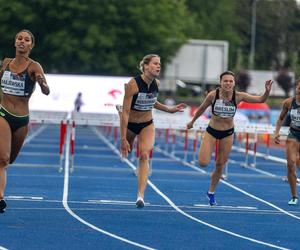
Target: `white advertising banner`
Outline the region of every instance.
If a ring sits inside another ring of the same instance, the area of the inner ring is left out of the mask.
[[[56,111],[65,111],[69,112],[74,110],[74,103],[78,93],[82,93],[82,98],[83,104],[81,108],[81,112],[102,113],[117,113],[115,106],[116,105],[122,104],[124,93],[124,84],[130,80],[130,77],[118,77],[96,76],[68,75],[50,74],[46,74],[46,78],[50,89],[50,95],[46,96],[41,93],[40,88],[37,83],[36,89],[30,100],[30,109],[33,110]]]

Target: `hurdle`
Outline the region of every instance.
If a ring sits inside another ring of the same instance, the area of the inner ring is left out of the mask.
[[[198,144],[198,130],[195,130],[193,142],[193,154],[191,163],[194,164],[195,164],[197,160],[196,159]]]
[[[193,140],[193,160],[196,161],[196,156],[197,146],[199,145],[198,134],[204,132],[208,124],[208,121],[198,120],[194,123],[194,128],[190,129],[195,133],[193,136],[189,135],[186,129],[186,120],[182,119],[174,118],[170,114],[166,120],[166,116],[159,117],[156,113],[155,120],[155,126],[158,139],[162,136],[162,130],[165,129],[165,138],[161,138],[165,141],[165,145],[163,146],[167,152],[172,151],[171,154],[175,156],[175,148],[179,145],[177,144],[183,142],[184,156],[182,160],[187,161],[192,159],[188,159],[188,140],[192,138]],[[252,165],[256,166],[256,161],[257,157],[261,157],[261,153],[257,154],[258,140],[256,138],[260,134],[270,134],[274,133],[275,127],[268,124],[239,124],[239,126],[235,126],[235,131],[239,139],[243,133],[246,137],[245,149],[241,148],[237,150],[240,152],[245,153],[245,165],[249,166],[249,156],[254,154],[254,161]],[[105,134],[109,136],[112,141],[116,144],[119,137],[117,134],[117,129],[120,125],[119,116],[112,114],[94,114],[95,118],[87,117],[83,113],[82,117],[77,116],[75,120],[77,125],[92,125],[101,126],[106,129]],[[254,142],[253,146],[255,150],[252,152],[249,146],[250,135],[254,135]],[[228,171],[229,163],[226,163],[226,168],[224,168],[224,174],[228,177],[229,169]],[[153,158],[149,157],[149,167],[152,168],[153,162],[152,164]],[[132,160],[137,158],[136,153],[132,154]],[[279,134],[286,135],[286,133],[281,130]],[[182,131],[182,135],[177,137]],[[171,141],[173,145],[169,145]]]
[[[75,145],[75,122],[73,119],[72,124],[70,139],[70,147],[71,151],[70,164],[70,172],[72,173],[74,170],[74,161]]]
[[[59,151],[60,159],[59,170],[57,171],[62,172],[63,169],[64,151],[65,140],[67,131],[67,124],[68,124],[67,120],[62,120],[60,124],[60,136]]]

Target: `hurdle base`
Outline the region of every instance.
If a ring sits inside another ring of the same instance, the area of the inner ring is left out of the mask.
[[[240,166],[245,167],[249,167],[249,164],[247,163],[241,163]]]

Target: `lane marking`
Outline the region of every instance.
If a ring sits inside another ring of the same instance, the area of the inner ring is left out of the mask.
[[[200,169],[194,165],[187,162],[180,158],[168,153],[160,148],[161,147],[155,146],[155,150],[172,159],[176,161],[180,162],[184,165],[188,166],[193,169],[197,169],[197,171],[202,173],[206,175],[207,175],[209,174],[205,171],[201,169]]]
[[[24,143],[25,144],[27,144],[38,135],[42,133],[48,126],[49,125],[43,125],[38,128],[39,129],[34,130],[34,132],[33,133],[28,135],[25,140]]]
[[[279,176],[271,173],[267,171],[262,170],[255,167],[247,166],[243,165],[243,169],[244,168],[248,169],[252,171],[258,172],[264,175],[276,178],[283,178]],[[237,163],[235,160],[230,160],[229,158],[228,162]],[[281,158],[275,157],[276,158],[275,161],[276,161]],[[300,186],[300,183],[295,184],[298,186]],[[270,159],[273,160],[274,162],[274,159]],[[264,163],[263,163],[264,165],[266,164]],[[274,163],[273,164],[274,166]]]
[[[216,212],[231,211],[246,212],[250,212],[258,214],[281,214],[281,212],[276,210],[259,209],[254,207],[241,206],[215,206],[211,207],[210,205],[206,204],[195,204],[193,205],[176,205],[180,208],[189,209],[194,213],[199,212]],[[101,205],[113,205],[121,207],[128,206],[133,207],[130,210],[126,209],[118,209],[112,208],[114,209],[84,208],[80,207],[72,209],[79,210],[90,210],[94,211],[101,210],[110,210],[114,211],[116,210],[121,211],[125,210],[132,211],[136,211],[135,204],[134,202],[130,202],[126,203],[126,201],[113,203],[107,202],[94,202],[97,201],[102,201],[100,200],[76,201],[70,201],[69,199],[68,203],[77,204]],[[148,211],[156,212],[158,211],[165,212],[177,212],[173,210],[168,210],[171,206],[167,204],[155,204],[145,203],[148,204],[146,209],[150,207],[156,209]],[[34,199],[21,199],[15,198],[11,199],[9,198],[6,200],[10,200],[26,202],[33,202],[56,203],[61,203],[61,200]],[[43,208],[33,207],[30,208],[26,207],[16,207],[10,209],[21,209],[36,210],[34,209],[41,210],[47,210],[47,209],[51,210],[55,209],[56,210],[65,209],[63,208],[55,208],[51,207],[49,208],[41,207]],[[161,210],[156,208],[164,208],[167,210]],[[294,212],[295,213],[299,214],[300,212]],[[196,209],[198,209],[204,210],[202,211]],[[254,208],[256,209],[250,209]],[[104,201],[106,200],[101,200]]]
[[[156,249],[124,238],[117,235],[104,230],[86,221],[72,211],[68,204],[69,181],[69,156],[70,146],[68,142],[66,145],[65,155],[64,176],[64,181],[63,196],[62,203],[67,212],[73,217],[82,223],[91,228],[99,232],[108,236],[129,244],[132,245],[139,247],[143,249],[151,250],[155,250]],[[70,141],[70,130],[68,130],[67,135],[66,141]]]
[[[56,164],[51,165],[49,164],[36,164],[32,163],[34,164],[24,163],[14,163],[9,166],[11,167],[25,167],[26,169],[26,167],[30,168],[28,167],[40,168],[44,168],[48,167],[50,168],[54,168],[54,167],[56,168],[60,165]],[[13,175],[17,176],[19,175],[15,174]],[[32,174],[31,176],[33,176]]]
[[[276,175],[266,171],[262,170],[252,167],[243,165],[243,168],[249,169],[249,170],[257,172],[271,177],[277,177]],[[233,163],[238,163],[234,160],[228,159],[229,164],[230,162]]]
[[[275,205],[254,195],[253,195],[246,191],[241,189],[236,186],[232,184],[231,184],[225,180],[221,179],[220,182],[234,189],[239,192],[243,193],[243,194],[261,202],[276,209],[277,210],[285,214],[298,220],[300,220],[300,217],[297,216]],[[210,174],[202,169],[197,168],[195,165],[189,163],[185,165],[187,166],[191,166],[190,165],[194,166],[192,168],[197,171],[203,173],[203,171],[208,174]],[[165,151],[165,155],[169,155],[169,153]]]
[[[105,204],[120,204],[124,205],[122,204],[129,205],[135,205],[135,202],[131,201],[127,201],[115,200],[88,200],[88,202],[96,203]],[[146,205],[150,205],[150,203],[146,202],[145,203]]]
[[[240,238],[259,244],[267,246],[278,249],[286,250],[289,248],[282,247],[269,243],[257,240],[256,239],[241,235],[225,229],[215,226],[204,221],[196,218],[187,213],[182,210],[171,200],[163,193],[149,180],[148,179],[148,183],[151,188],[158,194],[179,213],[188,218],[201,224],[205,225],[218,231]],[[104,137],[97,129],[93,127],[92,129],[98,137],[108,145],[112,150],[115,153],[121,157],[120,153],[117,148]],[[124,158],[122,160],[135,172],[136,168],[128,159]]]
[[[257,210],[258,209],[257,207],[241,206],[229,206],[219,205],[215,207],[222,208],[238,209],[254,210]],[[206,207],[215,208],[207,204],[194,204],[195,207]]]
[[[286,164],[287,162],[287,160],[285,159],[279,158],[281,157],[271,156],[263,153],[257,152],[256,151],[256,156],[259,157],[266,158],[264,159],[269,159],[278,163],[281,163]],[[233,144],[232,149],[237,151],[238,152],[245,153],[246,151],[247,150],[238,147],[234,145]],[[248,150],[248,154],[250,155],[254,155],[254,151],[252,150]]]
[[[13,200],[17,199],[20,200],[24,199],[29,200],[27,199],[32,200],[41,200],[45,199],[43,197],[29,196],[15,196],[9,195],[11,196],[7,196],[7,199]]]

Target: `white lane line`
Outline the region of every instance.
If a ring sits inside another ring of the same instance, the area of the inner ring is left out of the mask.
[[[249,170],[257,172],[271,177],[277,177],[276,175],[266,171],[258,169],[258,168],[251,167],[243,165],[243,168],[249,169]],[[228,159],[228,163],[239,164],[238,162],[234,160]]]
[[[271,156],[263,153],[257,152],[256,151],[256,156],[259,157],[260,157],[274,161],[280,163],[287,164],[287,160],[285,159],[279,158],[281,157]],[[234,146],[233,144],[232,149],[238,151],[236,152],[240,152],[245,153],[246,151],[246,149],[240,148],[236,146]],[[248,150],[248,154],[250,155],[254,155],[254,151],[252,150]]]
[[[233,236],[240,238],[259,244],[267,246],[278,249],[287,250],[288,248],[283,247],[279,246],[269,243],[254,239],[255,238],[252,238],[238,234],[228,230],[215,226],[214,225],[201,220],[194,217],[188,214],[179,208],[165,195],[150,181],[149,180],[149,185],[159,194],[177,211],[183,215],[195,221],[212,228],[214,229]]]
[[[254,195],[251,194],[233,185],[226,181],[222,180],[221,181],[222,183],[246,195],[267,205],[270,206],[283,213],[298,220],[300,220],[300,217],[297,216],[275,205]]]
[[[225,206],[219,205],[216,207],[220,208],[233,209],[240,209],[253,210],[257,210],[257,207],[241,206]],[[206,204],[194,204],[195,207],[211,207],[210,205]]]
[[[129,201],[124,201],[118,200],[120,201],[114,200],[88,200],[89,202],[96,203],[100,203],[111,204],[109,203],[114,204],[135,204],[135,202]]]
[[[20,200],[24,199],[29,200],[43,200],[43,197],[29,196],[14,196],[10,195],[12,196],[8,196],[5,198],[12,200]]]
[[[258,172],[265,175],[276,178],[283,178],[279,176],[271,173],[267,171],[262,170],[257,168],[252,167],[243,165],[243,167],[252,171]],[[274,158],[269,157],[265,159],[267,159],[273,160],[273,161],[277,162],[281,159],[278,157],[272,157]],[[230,160],[229,158],[229,162],[231,162],[235,164],[236,163],[238,163],[234,160]],[[298,184],[297,182],[297,186],[300,186],[299,182]],[[280,160],[287,161],[283,159],[282,159]]]
[[[108,236],[135,246],[144,249],[150,250],[154,250],[156,249],[151,247],[132,241],[127,239],[99,228],[92,224],[86,221],[76,214],[71,210],[68,204],[68,199],[69,179],[69,150],[70,146],[67,142],[65,152],[66,152],[65,156],[64,175],[64,182],[63,197],[62,202],[64,207],[69,214],[82,223],[95,230],[99,232]],[[70,141],[70,129],[68,129],[66,141]]]
[[[27,144],[28,143],[34,138],[45,130],[48,126],[49,125],[43,125],[41,126],[31,134],[27,136],[24,142],[24,144]]]
[[[249,193],[244,190],[241,189],[234,185],[229,183],[228,181],[224,180],[221,179],[220,182],[246,195],[267,205],[270,206],[283,213],[298,220],[300,220],[300,217],[297,216],[275,205],[271,203],[256,196]],[[194,166],[193,169],[199,172],[203,173],[204,170],[198,168],[194,165],[189,163],[190,164],[185,164],[188,166],[192,165]],[[167,155],[170,153],[165,152],[165,155]],[[206,172],[207,171],[204,171],[208,174],[210,174]]]
[[[109,204],[120,205],[118,204],[125,205],[135,205],[135,202],[129,201],[112,200],[111,200],[88,200],[88,202],[100,204]],[[150,205],[150,203],[146,202],[145,203],[146,205]]]
[[[282,247],[269,243],[268,243],[261,241],[239,234],[233,232],[213,225],[202,220],[196,218],[187,213],[182,210],[174,203],[163,193],[149,180],[148,179],[148,183],[151,188],[158,194],[170,205],[178,212],[184,216],[192,220],[221,232],[240,238],[259,244],[278,249],[286,250],[289,248]],[[91,129],[97,134],[99,138],[107,144],[112,150],[114,152],[120,156],[121,157],[120,153],[115,146],[108,141],[96,128]],[[134,172],[137,168],[127,159],[123,159],[123,163],[124,162],[131,168],[132,168]]]
[[[45,168],[47,167],[52,168],[56,168],[60,165],[57,164],[55,165],[45,164],[36,164],[32,163],[34,164],[24,163],[14,163],[9,166],[14,167],[26,167],[41,168]],[[17,176],[17,174],[13,174],[16,176]]]
[[[188,166],[192,168],[193,169],[197,168],[199,171],[200,172],[204,174],[208,174],[207,172],[201,169],[200,169],[194,165],[187,162],[180,158],[166,152],[159,147],[157,146],[155,146],[155,150],[172,159],[173,160],[180,162],[183,164]]]
[[[212,207],[207,204],[197,204],[193,205],[178,205],[179,208],[186,209],[191,209],[193,213],[202,212],[203,209],[206,212],[218,212],[231,211],[246,212],[250,212],[258,214],[281,214],[281,211],[274,210],[258,209],[254,207],[238,206],[234,207],[235,206],[216,206]],[[125,203],[119,202],[114,203],[108,202],[109,203],[101,202],[97,202],[97,200],[81,201],[70,201],[69,199],[68,203],[77,204],[101,205],[108,205],[121,206],[122,208],[121,210],[116,208],[110,209],[103,209],[106,210],[116,211],[114,210],[123,211],[136,211],[135,205],[133,206],[134,202],[127,201],[129,203],[123,202]],[[151,204],[146,202],[147,208],[156,208],[151,212],[177,212],[173,210],[168,210],[170,207],[169,205],[161,204]],[[14,199],[7,198],[7,200],[10,200],[26,202],[33,202],[56,203],[61,203],[61,200],[34,199],[24,199],[12,198]],[[30,207],[32,208],[24,207],[16,207],[10,209],[18,209],[25,210],[23,209],[34,210],[60,210],[65,208],[57,208],[49,207],[51,208],[39,207]],[[77,210],[87,210],[91,211],[104,210],[101,208],[80,208],[74,208]],[[122,209],[126,206],[130,206],[132,209]],[[166,208],[167,210],[160,210]],[[300,212],[293,212],[296,213],[300,213]],[[250,209],[254,208],[256,209]]]

